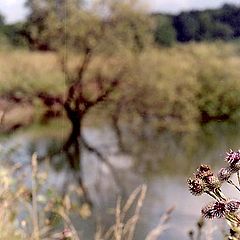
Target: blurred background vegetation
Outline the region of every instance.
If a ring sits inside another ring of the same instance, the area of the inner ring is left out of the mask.
[[[166,15],[158,13],[148,14],[142,9],[133,7],[134,3],[124,3],[117,6],[94,6],[90,9],[84,8],[84,4],[78,7],[79,14],[68,5],[68,9],[64,10],[64,3],[51,1],[27,1],[26,5],[30,12],[25,22],[13,24],[5,24],[3,15],[0,19],[1,55],[2,74],[0,89],[2,94],[19,95],[28,93],[31,98],[43,91],[63,95],[66,90],[64,74],[59,64],[67,48],[72,67],[77,64],[77,58],[82,57],[86,48],[94,49],[94,58],[86,77],[88,82],[102,69],[105,75],[114,75],[114,69],[110,64],[120,66],[125,64],[124,76],[120,86],[114,93],[114,99],[120,106],[122,101],[132,103],[122,108],[130,107],[133,111],[126,109],[124,115],[134,112],[142,118],[148,118],[152,121],[156,120],[157,127],[180,131],[194,130],[200,124],[216,120],[238,120],[239,93],[239,85],[238,81],[239,73],[237,66],[239,62],[239,51],[238,40],[239,36],[240,8],[236,6],[227,4],[217,10],[208,10],[183,12],[177,15]],[[104,11],[109,12],[109,16],[100,16]],[[102,61],[110,61],[103,65]],[[113,18],[111,24],[109,18]],[[124,61],[113,63],[123,59]],[[104,30],[105,36],[101,35]],[[189,43],[184,45],[180,42]]]
[[[19,163],[29,170],[32,154],[37,151],[41,165],[40,169],[47,173],[46,166],[52,165],[48,175],[49,181],[41,191],[49,190],[51,199],[53,189],[60,187],[62,195],[53,203],[64,208],[69,186],[74,183],[81,189],[80,200],[72,210],[80,212],[81,221],[76,227],[79,232],[86,226],[90,226],[82,235],[87,239],[93,239],[100,215],[103,226],[112,226],[112,218],[106,217],[110,207],[114,207],[116,192],[122,195],[130,192],[140,183],[147,182],[150,186],[148,204],[144,214],[149,219],[149,223],[143,222],[141,226],[147,226],[137,230],[136,236],[144,236],[158,223],[158,217],[163,210],[176,202],[172,196],[176,192],[180,195],[176,198],[180,205],[186,202],[184,178],[204,158],[213,165],[218,165],[218,160],[229,147],[239,147],[240,95],[240,6],[226,4],[215,10],[187,11],[174,15],[159,13],[150,13],[145,6],[134,0],[117,1],[113,0],[95,1],[91,4],[78,0],[27,0],[28,15],[24,21],[11,24],[6,23],[3,15],[0,15],[0,107],[1,155],[2,164],[9,167]],[[175,223],[181,222],[184,215],[183,228],[166,234],[164,239],[173,239],[186,233],[197,213],[192,215],[183,211],[180,206],[180,210],[176,209]],[[38,239],[39,235],[38,223],[34,222],[32,239]],[[62,223],[58,221],[52,225],[58,230],[62,228]],[[85,218],[91,217],[92,211],[94,216],[92,221],[85,223]],[[32,214],[37,214],[34,199]],[[118,232],[122,237],[110,239],[130,239]],[[22,225],[22,213],[17,213],[19,219]],[[79,218],[70,214],[76,224]],[[29,186],[30,177],[23,183]],[[154,210],[158,216],[151,213],[149,209]],[[62,186],[56,187],[58,180]],[[19,172],[26,174],[25,169]],[[75,228],[68,227],[74,232]],[[21,175],[14,173],[14,177]],[[160,186],[157,191],[155,185]]]

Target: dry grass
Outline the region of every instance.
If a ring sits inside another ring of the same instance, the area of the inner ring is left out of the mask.
[[[46,90],[54,92],[62,92],[64,85],[64,78],[61,72],[58,67],[58,63],[55,55],[51,53],[31,52],[24,50],[9,50],[11,51],[2,50],[0,53],[0,63],[1,67],[0,74],[0,93],[11,91],[32,93],[37,90]]]
[[[231,77],[235,77],[240,75],[239,70],[240,58],[238,54],[239,50],[236,45],[223,43],[213,44],[199,43],[198,44],[178,45],[172,48],[162,49],[150,49],[142,54],[142,69],[135,69],[141,72],[141,75],[135,73],[134,71],[126,76],[128,81],[135,78],[141,79],[148,75],[148,83],[164,82],[168,83],[177,81],[179,83],[186,82],[186,78],[194,82],[194,78],[196,77],[196,73],[200,68],[210,63],[214,65],[218,65],[222,63],[228,64],[228,68],[224,68]],[[21,89],[28,92],[41,89],[60,93],[64,91],[64,77],[61,71],[58,58],[55,53],[32,52],[25,50],[17,49],[0,49],[0,93],[15,89]],[[99,57],[95,57],[93,62],[87,75],[91,76],[94,72],[100,68],[107,75],[111,75],[112,69],[114,65],[113,59],[108,59],[107,64],[102,65],[103,60]],[[75,56],[71,60],[71,65],[75,65],[80,60]],[[125,56],[126,61],[132,61],[129,56]],[[164,78],[166,81],[159,81]],[[162,85],[156,87],[162,88]],[[201,67],[200,63],[204,65]]]
[[[14,169],[7,169],[2,167],[0,171],[0,197],[1,201],[0,216],[0,238],[1,240],[10,239],[17,240],[24,239],[25,235],[21,228],[19,227],[19,223],[16,221],[15,216],[17,209],[13,209],[13,206],[16,206],[16,202],[17,203],[19,198],[22,193],[22,187],[21,189],[17,188],[16,192],[12,188],[14,181],[13,179],[9,177],[13,170]]]
[[[104,233],[100,227],[95,236],[95,240],[131,240],[135,239],[135,232],[138,222],[140,218],[140,212],[142,208],[146,195],[147,189],[146,184],[137,188],[129,197],[125,204],[122,205],[121,198],[119,198],[116,205],[115,214],[115,223]],[[161,217],[156,227],[151,231],[146,236],[145,240],[157,240],[161,236],[163,232],[167,227],[167,223],[174,208],[171,208],[165,212]],[[129,217],[128,215],[131,208],[134,208],[133,214]]]
[[[61,240],[67,239],[80,240],[79,234],[71,220],[70,216],[72,212],[79,211],[84,207],[86,212],[86,206],[79,206],[78,210],[74,207],[68,192],[64,197],[60,198],[54,195],[49,198],[39,191],[44,184],[47,177],[40,181],[41,174],[38,169],[38,161],[35,153],[32,158],[32,171],[30,175],[24,177],[31,178],[32,187],[27,189],[21,176],[17,179],[13,177],[15,172],[23,166],[17,165],[10,169],[1,167],[0,172],[0,199],[1,203],[0,212],[0,240],[21,240],[25,239],[34,240],[52,240],[56,239]],[[115,223],[106,232],[99,226],[95,236],[94,240],[131,240],[135,239],[135,231],[140,218],[140,213],[146,196],[147,188],[145,185],[139,187],[132,193],[123,205],[121,198],[118,198],[115,211]],[[147,235],[146,240],[157,240],[166,228],[166,225],[173,209],[171,208],[162,215],[156,227]],[[62,231],[57,227],[57,232],[54,226],[49,221],[49,212],[60,218]]]

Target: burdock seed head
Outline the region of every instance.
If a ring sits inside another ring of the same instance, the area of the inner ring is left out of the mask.
[[[231,199],[225,202],[214,202],[210,203],[202,209],[202,214],[204,218],[210,218],[208,219],[218,218],[222,218],[226,216],[230,213],[234,213],[238,211],[240,207],[240,201]]]
[[[233,213],[239,210],[240,206],[240,201],[232,199],[230,200],[228,200],[226,204],[226,209],[228,212]]]
[[[229,180],[230,176],[231,178],[232,172],[233,174],[232,168],[228,167],[224,168],[221,168],[218,173],[218,178],[220,182],[223,182]]]
[[[205,187],[205,190],[209,191],[213,191],[221,186],[221,182],[219,180],[214,174],[211,169],[210,166],[206,165],[200,165],[200,166],[196,171],[195,175],[196,179],[201,179]]]
[[[188,180],[187,178],[187,181],[190,193],[193,195],[198,196],[204,193],[205,188],[204,183],[201,179],[197,178],[193,179],[189,178]]]
[[[200,166],[197,170],[195,174],[196,178],[203,179],[206,177],[213,176],[213,173],[210,167],[211,166],[205,165],[200,165]]]
[[[215,189],[219,189],[221,187],[221,183],[217,177],[213,175],[209,175],[211,176],[207,176],[203,178],[203,181],[207,190],[210,191],[215,191]]]
[[[215,218],[223,218],[225,216],[226,212],[226,206],[224,202],[212,202],[214,203],[209,203],[208,205],[201,209],[203,210],[201,211],[204,218],[212,219]]]
[[[227,155],[225,159],[228,163],[231,168],[236,171],[240,170],[240,150],[236,151],[230,150],[231,151],[227,152]]]

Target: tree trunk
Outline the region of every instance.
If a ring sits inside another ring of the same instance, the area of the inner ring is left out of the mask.
[[[69,163],[71,168],[76,171],[80,171],[81,155],[81,117],[76,117],[78,118],[73,118],[69,119],[71,122],[72,129],[70,134],[63,148],[66,152],[69,158]]]
[[[81,167],[82,147],[82,123],[83,115],[78,112],[72,111],[66,109],[68,118],[70,120],[72,129],[70,134],[65,144],[64,145],[63,150],[66,152],[70,167],[73,171],[74,175],[75,175],[79,185],[82,189],[85,200],[92,207],[92,203],[89,196],[87,189],[83,183]]]

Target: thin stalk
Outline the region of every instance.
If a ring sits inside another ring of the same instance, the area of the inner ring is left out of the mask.
[[[64,208],[62,208],[55,212],[58,214],[59,214],[67,225],[70,231],[73,235],[73,239],[76,240],[80,240],[80,238],[76,229],[71,220],[69,216],[65,213]]]
[[[37,156],[35,152],[32,157],[32,211],[33,229],[33,239],[36,240],[40,240],[39,223],[38,219],[37,200],[37,183],[36,179],[37,171]]]
[[[230,223],[235,225],[238,226],[239,226],[240,222],[240,220],[238,216],[234,214],[228,213],[230,214],[226,214],[225,217]]]
[[[240,191],[240,189],[233,181],[229,179],[227,182],[232,185],[239,191]]]
[[[139,219],[140,211],[142,207],[144,199],[145,199],[147,189],[146,185],[143,185],[141,189],[140,195],[139,197],[135,211],[135,213],[132,219],[133,219],[133,224],[132,224],[130,229],[129,231],[128,238],[126,239],[133,240],[136,226],[136,224]]]
[[[218,197],[214,195],[214,193],[207,191],[205,192],[219,202],[220,201]]]
[[[219,197],[220,200],[222,200],[226,201],[226,198],[223,193],[222,193],[220,188],[216,188],[214,191],[214,193],[215,193],[217,197]]]

